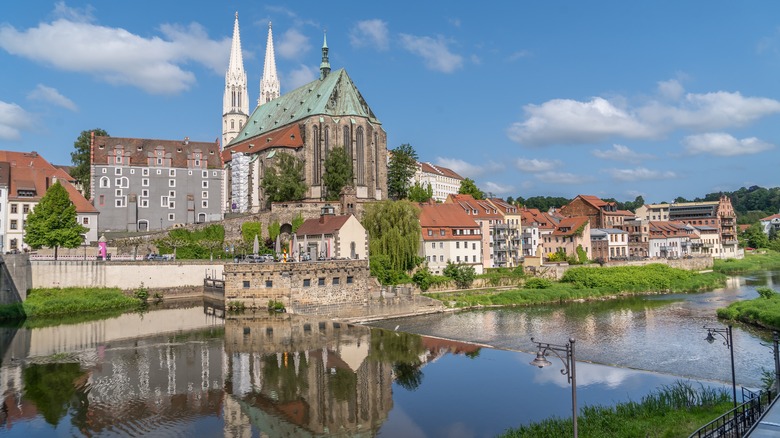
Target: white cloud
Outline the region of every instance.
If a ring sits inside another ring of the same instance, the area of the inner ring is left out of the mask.
[[[585,183],[592,181],[591,177],[564,172],[558,172],[550,171],[536,174],[538,180],[542,180],[549,184],[570,184],[572,185]]]
[[[636,181],[670,179],[678,177],[673,171],[657,171],[639,167],[640,168],[628,169],[607,169],[606,172],[610,174],[614,179],[622,181]]]
[[[289,75],[285,85],[289,84],[290,89],[294,89],[310,82],[317,78],[318,73],[315,69],[305,65],[301,64],[298,68],[291,71]]]
[[[532,159],[518,158],[515,163],[517,168],[522,171],[534,173],[539,172],[545,172],[561,166],[563,163],[559,160],[546,160]]]
[[[636,164],[647,160],[656,158],[653,155],[636,152],[626,146],[614,143],[612,149],[602,150],[592,150],[591,153],[598,158],[606,159],[610,160],[627,162]]]
[[[686,151],[690,154],[709,154],[721,156],[733,156],[759,153],[774,148],[774,145],[760,140],[755,137],[744,138],[740,140],[726,133],[704,133],[706,134],[693,135],[686,137],[682,141]]]
[[[511,62],[514,61],[527,57],[531,55],[531,52],[527,50],[520,50],[514,52],[507,57],[507,60]]]
[[[67,6],[63,0],[55,4],[55,8],[52,14],[56,17],[65,19],[70,21],[83,22],[91,22],[95,19],[93,14],[94,8],[91,6],[87,6],[83,9]]]
[[[350,33],[350,41],[353,47],[371,47],[380,50],[387,50],[389,46],[389,35],[387,23],[379,19],[372,19],[370,20],[364,20],[357,23]]]
[[[311,46],[309,42],[309,38],[303,34],[296,28],[289,28],[281,37],[278,43],[276,43],[275,52],[276,53],[283,58],[290,59],[299,59],[303,55],[310,50]]]
[[[648,139],[659,138],[675,130],[690,130],[694,131],[711,130],[745,126],[765,116],[780,112],[780,101],[758,97],[744,97],[738,92],[727,92],[723,91],[701,94],[688,93],[683,96],[683,91],[678,80],[659,83],[659,92],[667,98],[679,97],[673,103],[666,103],[654,100],[633,106],[627,104],[627,99],[618,96],[608,100],[602,97],[595,97],[588,101],[579,101],[568,99],[553,99],[539,105],[529,104],[524,107],[525,119],[514,123],[507,130],[510,139],[524,145],[579,144],[601,141],[611,137],[619,137],[633,139]]]
[[[503,170],[504,166],[500,163],[490,162],[488,164],[481,166],[470,163],[460,159],[455,158],[437,157],[435,164],[452,170],[462,176],[472,178],[472,179],[489,172],[495,172]]]
[[[436,39],[425,36],[417,36],[406,34],[401,34],[401,45],[408,51],[422,58],[425,62],[426,67],[432,70],[446,73],[450,73],[462,67],[463,63],[463,57],[451,52],[448,46],[448,42],[440,35]]]
[[[74,102],[60,93],[54,88],[46,86],[42,84],[38,84],[36,88],[27,95],[28,99],[37,100],[56,105],[73,111],[79,110]]]
[[[20,131],[32,129],[34,125],[33,116],[18,105],[14,103],[7,103],[0,100],[0,140],[15,140],[20,138]]]
[[[124,29],[102,26],[90,23],[91,17],[72,18],[76,16],[74,10],[66,9],[59,15],[67,15],[71,18],[60,18],[50,23],[41,23],[36,27],[21,31],[9,25],[0,25],[0,46],[9,53],[65,71],[88,73],[103,81],[117,85],[131,85],[153,94],[174,94],[189,89],[195,82],[195,74],[180,66],[192,61],[202,64],[218,73],[224,72],[229,52],[230,38],[215,41],[208,38],[202,26],[195,24],[185,27],[170,25],[161,25],[161,32],[166,39],[156,36],[148,38],[133,34]]]
[[[512,192],[515,190],[513,186],[509,185],[505,185],[489,181],[484,183],[483,191],[491,193],[498,195]]]

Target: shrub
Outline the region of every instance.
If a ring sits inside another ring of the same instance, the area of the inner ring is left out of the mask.
[[[541,278],[534,277],[526,280],[524,287],[527,289],[546,289],[551,287],[553,283],[549,279]]]
[[[227,303],[227,309],[230,311],[239,312],[245,310],[245,304],[241,301],[231,301]]]
[[[143,303],[145,303],[148,301],[149,295],[148,289],[144,287],[143,283],[141,283],[141,286],[134,292],[134,296],[138,299]]]
[[[476,276],[474,267],[470,265],[458,264],[454,264],[449,261],[443,272],[445,276],[450,278],[455,281],[457,287],[461,289],[468,288],[472,284],[475,277]]]
[[[418,269],[412,277],[412,281],[423,291],[427,291],[429,288],[432,282],[433,275],[429,272],[427,268]]]
[[[760,287],[756,289],[756,290],[760,297],[764,298],[765,299],[770,299],[776,295],[778,294],[772,289],[768,287]]]
[[[286,310],[284,304],[280,301],[273,300],[269,300],[268,305],[268,311],[285,312]]]

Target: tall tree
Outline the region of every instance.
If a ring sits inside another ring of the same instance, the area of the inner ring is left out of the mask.
[[[403,144],[398,147],[390,151],[391,155],[388,166],[388,194],[391,199],[397,200],[407,198],[412,179],[417,169],[417,154],[411,145],[407,144]]]
[[[465,178],[461,183],[460,188],[458,194],[466,194],[470,195],[475,199],[479,200],[484,199],[485,195],[477,186],[475,182],[470,178]]]
[[[401,272],[411,270],[419,264],[418,252],[420,243],[421,230],[419,220],[419,210],[414,204],[407,200],[395,201],[387,200],[366,205],[362,223],[369,235],[369,251],[373,265],[376,255],[377,261],[383,258],[387,263],[387,268]]]
[[[326,188],[326,199],[331,201],[338,200],[341,190],[346,186],[352,184],[353,172],[351,160],[347,154],[345,148],[338,147],[330,150],[324,164],[324,169],[323,182]]]
[[[304,176],[304,165],[303,161],[290,154],[282,152],[277,152],[274,165],[268,168],[262,180],[261,185],[265,191],[267,202],[282,202],[302,199],[307,191],[307,187]]]
[[[67,191],[58,181],[48,189],[46,193],[28,216],[24,239],[29,246],[34,249],[45,247],[54,248],[56,261],[59,247],[74,248],[79,246],[83,241],[81,234],[87,232],[87,228],[78,224],[75,205],[70,199]]]
[[[413,202],[428,202],[433,196],[433,192],[431,184],[429,182],[424,188],[419,182],[415,182],[415,184],[410,188],[409,193],[408,199]]]
[[[71,154],[71,161],[74,167],[71,171],[71,176],[75,178],[82,186],[84,191],[84,195],[88,200],[90,197],[90,177],[91,155],[91,136],[94,131],[94,136],[110,136],[105,130],[98,128],[93,130],[82,131],[78,138],[74,143],[74,150]]]

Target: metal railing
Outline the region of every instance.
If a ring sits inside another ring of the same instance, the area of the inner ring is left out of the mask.
[[[740,405],[734,408],[702,427],[690,435],[689,438],[741,437],[756,423],[771,404],[773,399],[776,394],[771,390],[765,390],[758,393],[742,388],[742,393],[744,402]]]

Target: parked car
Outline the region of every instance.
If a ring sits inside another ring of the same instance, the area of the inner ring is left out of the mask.
[[[258,255],[250,254],[245,256],[244,261],[248,262],[249,263],[263,263],[266,261],[266,257],[262,255]]]
[[[145,260],[150,261],[162,261],[167,259],[162,255],[151,253],[152,254],[148,254],[145,256]]]

